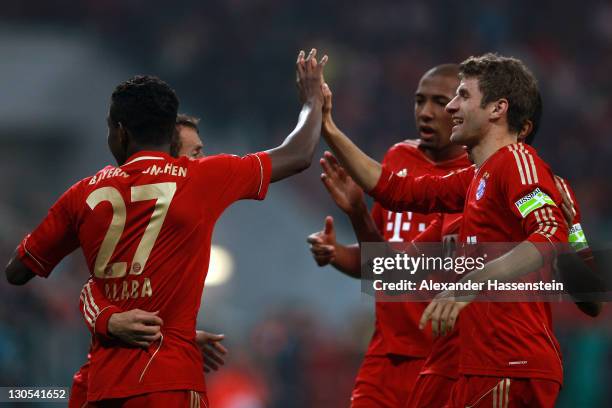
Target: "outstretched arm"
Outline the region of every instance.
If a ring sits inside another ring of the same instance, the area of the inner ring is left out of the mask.
[[[532,169],[533,174],[538,176],[535,183],[522,183],[519,177],[522,177],[520,163],[516,161],[516,166],[506,166],[504,175],[500,182],[505,195],[506,202],[502,204],[511,210],[515,221],[519,220],[525,239],[505,254],[487,263],[481,268],[463,275],[460,282],[480,283],[493,280],[506,281],[513,281],[546,265],[550,267],[560,245],[566,244],[570,235],[561,210],[556,203],[561,201],[559,193],[556,189],[551,175],[543,165],[542,160],[536,159]],[[428,321],[432,321],[433,335],[445,334],[453,329],[460,312],[478,292],[468,293],[466,297],[468,301],[458,301],[452,291],[440,292],[425,310],[419,323],[422,330]],[[528,204],[521,207],[517,204],[521,201]]]
[[[303,50],[299,53],[296,65],[297,77],[297,83],[300,95],[300,99],[303,104],[296,128],[291,132],[280,146],[267,151],[271,160],[271,182],[276,182],[305,170],[311,164],[315,149],[320,139],[321,119],[321,110],[323,99],[321,88],[324,67],[327,61],[327,56],[323,57],[319,63],[316,58],[316,49],[312,49],[305,60]]]
[[[334,122],[331,114],[332,106],[332,94],[327,84],[323,84],[323,92],[325,99],[325,110],[323,116],[322,134],[328,144],[342,165],[357,183],[367,192],[373,190],[379,180],[382,170],[381,164],[368,156],[360,149],[338,128]]]
[[[8,282],[14,285],[23,285],[30,281],[34,276],[48,277],[55,266],[66,256],[79,246],[77,234],[73,221],[72,212],[73,204],[77,197],[78,183],[63,194],[60,198],[49,210],[47,215],[34,231],[26,236],[17,247],[11,259],[6,266],[5,271]]]
[[[341,131],[336,126],[331,116],[332,102],[332,94],[328,86],[324,83],[323,92],[325,100],[323,118],[322,134],[341,164],[354,181],[386,209],[396,211],[413,211],[422,213],[441,212],[459,212],[463,210],[466,192],[473,175],[473,168],[468,168],[461,171],[453,172],[443,177],[429,175],[417,177],[392,173],[387,167],[382,165],[365,154]]]
[[[533,271],[541,267],[544,261],[542,255],[532,242],[524,241],[504,255],[486,264],[484,268],[473,272],[462,278],[459,282],[465,282],[469,280],[476,283],[485,282],[489,280],[500,280],[509,281]],[[463,308],[468,305],[471,301],[457,301],[453,292],[445,291],[437,295],[427,307],[423,313],[418,327],[423,330],[430,319],[434,336],[445,335],[453,330],[459,314]]]

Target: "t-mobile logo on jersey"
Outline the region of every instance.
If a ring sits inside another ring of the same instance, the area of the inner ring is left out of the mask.
[[[387,219],[386,230],[393,233],[392,237],[387,240],[390,242],[403,242],[404,240],[401,235],[402,232],[410,231],[413,226],[412,220],[413,216],[413,212],[397,213],[389,211],[387,214]],[[422,223],[418,223],[418,231],[420,232],[425,230],[427,224],[420,222]]]

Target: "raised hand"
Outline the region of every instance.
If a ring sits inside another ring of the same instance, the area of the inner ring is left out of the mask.
[[[204,362],[204,371],[206,372],[217,371],[221,365],[224,365],[225,361],[225,356],[229,351],[220,343],[223,341],[225,336],[222,334],[215,334],[200,330],[196,330],[196,342],[201,351]]]
[[[562,185],[562,180],[559,176],[555,176],[555,182],[556,186],[562,197],[561,209],[563,213],[565,219],[570,229],[573,225],[573,221],[576,215],[576,211],[573,203],[569,195]]]
[[[307,241],[310,245],[311,252],[318,266],[324,266],[329,264],[334,261],[336,254],[336,237],[333,219],[331,216],[326,216],[324,230],[312,234],[308,236]]]
[[[333,95],[331,89],[327,83],[322,83],[323,105],[322,109],[323,113],[323,120],[331,120],[332,104],[332,99]]]
[[[157,315],[158,312],[149,312],[138,309],[135,309],[119,313],[114,313],[108,321],[108,332],[113,336],[130,345],[146,348],[161,338],[161,327],[163,323],[162,319]]]
[[[358,211],[368,211],[364,199],[364,192],[353,180],[340,165],[336,159],[331,153],[326,151],[320,161],[323,171],[321,175],[321,180],[332,198],[339,208],[349,215],[353,214]]]
[[[313,48],[305,59],[305,55],[304,51],[300,51],[296,63],[296,81],[300,102],[304,103],[311,100],[316,100],[321,103],[323,103],[323,96],[321,86],[323,83],[323,69],[328,60],[327,54],[318,62],[316,58],[317,50]]]
[[[321,137],[322,107],[323,99],[321,87],[323,79],[323,69],[327,61],[327,56],[323,57],[319,63],[316,58],[316,50],[312,49],[307,58],[304,58],[304,52],[300,51],[296,63],[296,83],[300,100],[302,104],[296,127],[279,146],[266,151],[271,161],[271,169],[270,182],[277,182],[303,171],[311,165],[315,150]]]

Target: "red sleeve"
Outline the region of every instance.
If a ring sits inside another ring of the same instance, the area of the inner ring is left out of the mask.
[[[554,176],[548,167],[542,160],[520,143],[509,151],[504,168],[499,170],[504,172],[505,177],[501,178],[503,185],[501,190],[505,191],[507,203],[516,217],[520,219],[523,231],[529,241],[535,243],[568,243],[568,229],[562,213],[556,203],[561,202],[561,197],[554,182]],[[541,252],[545,248],[541,245],[536,245]],[[547,257],[549,255],[543,252],[543,256]]]
[[[383,164],[381,175],[376,186],[369,194],[386,209],[394,211],[412,211],[426,214],[434,212],[456,213],[463,211],[468,188],[474,175],[474,166],[449,173],[444,176],[432,176],[428,175],[417,177],[407,174],[392,172]]]
[[[81,292],[79,307],[89,331],[94,335],[99,335],[105,337],[110,337],[108,330],[108,321],[112,314],[122,312],[123,310],[109,301],[104,294],[99,286],[94,279],[90,278],[84,286]]]
[[[78,195],[77,191],[80,184],[76,184],[64,193],[60,198],[50,209],[47,215],[36,229],[22,240],[17,249],[20,261],[36,274],[43,277],[47,277],[58,263],[66,256],[79,247],[76,223],[76,202]]]
[[[205,177],[218,188],[221,202],[228,205],[235,201],[243,199],[247,199],[264,200],[270,183],[271,171],[271,162],[268,154],[264,152],[253,154],[249,154],[242,157],[226,154],[207,157],[200,160],[202,170],[205,172]]]

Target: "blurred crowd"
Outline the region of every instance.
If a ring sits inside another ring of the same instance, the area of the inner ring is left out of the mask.
[[[208,134],[224,135],[224,143],[251,150],[269,147],[281,141],[293,124],[298,110],[292,72],[297,51],[314,47],[331,56],[325,75],[333,91],[336,123],[366,151],[378,159],[396,141],[415,137],[412,103],[417,81],[425,70],[438,63],[459,62],[471,55],[493,51],[522,58],[539,79],[544,102],[543,123],[534,144],[556,172],[570,181],[581,203],[585,229],[593,245],[605,245],[612,237],[612,188],[609,165],[612,154],[612,97],[612,2],[591,0],[561,4],[552,1],[470,0],[462,2],[409,1],[321,1],[242,0],[210,1],[181,0],[170,3],[154,0],[32,0],[4,0],[0,14],[2,24],[30,27],[52,27],[60,31],[91,36],[112,56],[140,68],[140,72],[157,74],[176,88],[183,104],[203,118],[204,140]],[[268,319],[254,322],[246,339],[233,339],[230,365],[210,378],[211,399],[219,407],[344,407],[369,334],[367,319],[355,318],[353,332],[338,332],[322,317],[301,309],[270,314]],[[17,289],[0,282],[0,385],[16,384],[26,378],[34,384],[48,385],[48,378],[66,378],[78,367],[87,348],[87,335],[77,310],[78,293],[83,282],[83,260],[78,257],[61,264],[62,278]],[[604,323],[574,331],[578,317],[571,313],[562,313],[557,325],[569,366],[566,387],[576,391],[561,393],[567,407],[603,406],[612,403],[610,392],[597,387],[597,381],[609,381],[612,372],[611,333]],[[21,235],[34,226],[32,214],[42,215],[40,193],[23,189],[18,178],[1,180],[2,191],[19,192],[4,195],[0,203],[0,220],[5,227],[0,237],[0,257],[8,259]],[[330,204],[316,176],[299,178],[293,187],[305,205],[323,213]],[[41,159],[38,167],[22,165],[23,171],[45,173],[45,161]],[[61,350],[71,343],[79,353],[56,355],[47,350]],[[61,147],[37,147],[61,154]],[[586,382],[580,379],[595,374],[598,380]],[[579,393],[581,400],[569,400]],[[47,191],[52,198],[58,191]]]
[[[265,147],[282,139],[297,108],[291,74],[292,63],[299,49],[313,46],[330,55],[327,79],[335,94],[337,122],[368,152],[380,156],[392,142],[414,136],[411,104],[416,82],[425,70],[435,64],[462,60],[470,55],[493,51],[522,58],[539,78],[545,106],[542,130],[535,144],[552,166],[575,185],[586,214],[591,235],[597,239],[609,239],[610,187],[606,177],[610,174],[605,158],[612,155],[612,144],[605,142],[612,131],[611,73],[612,69],[612,5],[609,1],[592,0],[559,5],[554,1],[469,0],[464,2],[390,1],[367,2],[314,0],[307,2],[271,0],[178,1],[169,6],[166,2],[138,0],[85,0],[30,1],[6,0],[0,15],[7,22],[53,25],[69,30],[93,32],[102,43],[124,60],[134,61],[143,71],[157,73],[179,90],[182,101],[205,115],[205,124],[211,128],[240,128],[257,139],[249,141],[253,147]],[[233,137],[245,138],[243,131]]]

